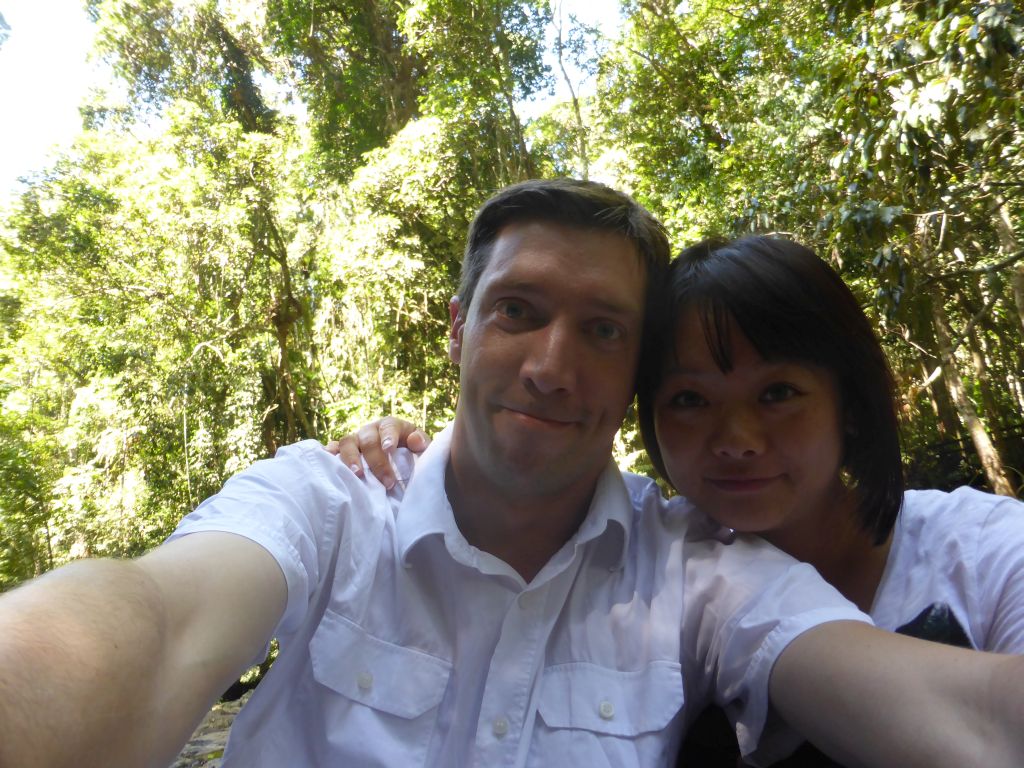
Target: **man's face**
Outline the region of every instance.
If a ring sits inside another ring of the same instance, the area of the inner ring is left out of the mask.
[[[508,224],[500,231],[467,313],[453,299],[450,357],[460,368],[460,391],[451,454],[463,480],[478,481],[481,487],[521,496],[548,495],[593,482],[609,460],[612,442],[632,396],[640,347],[645,291],[645,272],[634,245],[621,234],[537,221]]]

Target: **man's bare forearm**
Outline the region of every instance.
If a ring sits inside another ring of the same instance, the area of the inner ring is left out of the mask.
[[[160,589],[140,565],[131,561],[92,560],[72,564],[4,595],[0,601],[0,752],[0,768],[67,766],[168,765],[195,723],[161,717],[163,659],[167,650],[168,624]]]
[[[226,533],[204,531],[167,542],[136,561],[93,560],[72,564],[0,597],[0,768],[48,768],[52,766],[159,767],[169,764],[213,702],[265,646],[283,612],[287,595],[284,574],[269,553],[251,540]]]

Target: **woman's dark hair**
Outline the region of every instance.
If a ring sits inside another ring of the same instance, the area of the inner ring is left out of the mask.
[[[765,360],[799,360],[825,368],[835,376],[839,391],[844,431],[843,466],[858,496],[858,516],[861,527],[879,544],[884,543],[894,524],[903,500],[904,483],[893,377],[887,359],[864,312],[840,276],[811,250],[790,240],[764,237],[747,237],[732,242],[706,240],[683,251],[669,267],[667,315],[651,329],[660,335],[653,348],[661,351],[660,357],[648,356],[642,362],[638,386],[638,414],[644,443],[655,467],[668,480],[654,428],[654,401],[666,361],[676,347],[674,337],[679,317],[691,307],[697,311],[710,352],[723,373],[732,369],[732,347],[728,330],[731,319]]]

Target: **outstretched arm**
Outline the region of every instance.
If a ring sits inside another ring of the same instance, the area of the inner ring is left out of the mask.
[[[257,544],[230,533],[198,533],[169,542],[136,561],[95,560],[75,562],[0,597],[0,768],[79,766],[167,766],[214,701],[263,648],[285,607],[285,579],[273,558]]]
[[[932,768],[984,765],[988,768],[1019,768],[1024,758],[1024,657],[982,653],[909,638],[853,622],[836,622],[818,626],[795,639],[777,660],[771,676],[770,689],[773,706],[791,726],[832,757],[850,766],[918,766]]]

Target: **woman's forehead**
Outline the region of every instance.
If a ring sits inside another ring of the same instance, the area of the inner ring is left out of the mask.
[[[816,368],[827,367],[808,345],[805,334],[798,329],[781,327],[777,317],[749,317],[745,323],[721,303],[706,302],[681,307],[676,314],[674,326],[674,342],[668,345],[666,364],[678,366],[686,359],[710,358],[722,372],[730,372],[739,358],[746,362],[779,363],[791,363],[811,366]],[[752,329],[749,334],[744,326]]]

